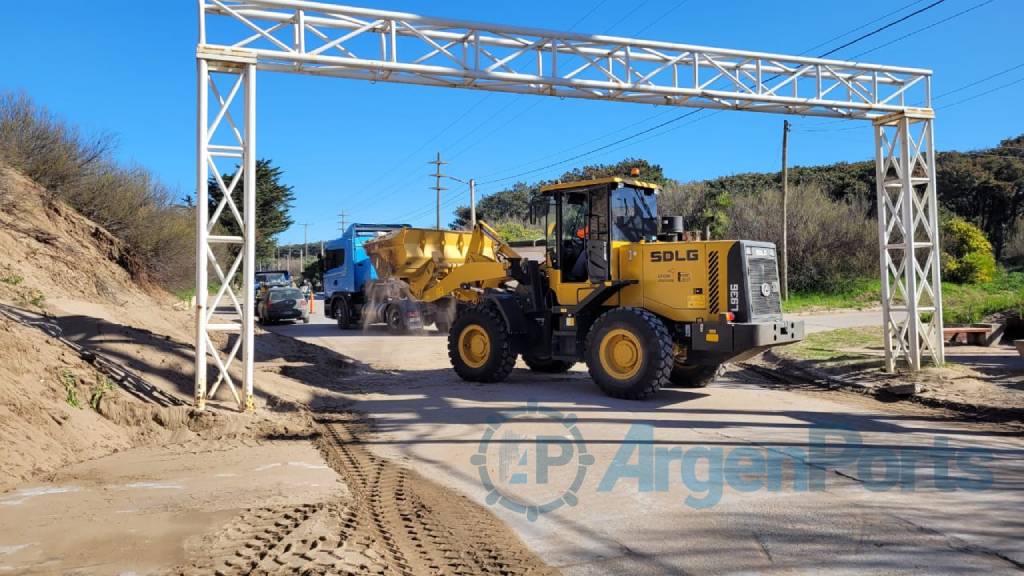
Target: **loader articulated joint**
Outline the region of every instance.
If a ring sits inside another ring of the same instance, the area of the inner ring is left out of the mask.
[[[503,293],[494,291],[488,291],[483,295],[482,300],[493,303],[493,304],[504,321],[508,329],[508,333],[514,335],[526,335],[528,328],[527,320],[517,298],[514,294]]]

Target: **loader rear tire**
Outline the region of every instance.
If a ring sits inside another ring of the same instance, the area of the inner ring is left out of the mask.
[[[645,399],[656,393],[668,384],[674,360],[673,340],[665,325],[657,316],[642,308],[615,308],[597,318],[587,336],[585,346],[585,358],[591,377],[607,395],[618,398],[638,400]]]
[[[455,371],[463,380],[475,382],[498,382],[504,380],[512,371],[516,358],[504,319],[490,306],[484,304],[463,310],[455,320],[448,335],[448,350],[450,360]]]

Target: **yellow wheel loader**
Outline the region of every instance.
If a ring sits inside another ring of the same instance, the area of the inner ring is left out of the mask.
[[[459,237],[459,265],[446,267],[442,257],[394,260],[394,242],[386,237],[367,244],[367,253],[384,255],[380,266],[405,269],[415,296],[428,301],[451,297],[458,303],[448,342],[449,357],[457,374],[468,381],[495,382],[507,378],[519,356],[536,372],[563,372],[583,360],[593,379],[608,396],[641,400],[668,386],[703,387],[717,375],[723,363],[746,358],[770,346],[792,343],[803,338],[803,322],[783,320],[775,246],[771,243],[739,240],[699,241],[683,231],[681,217],[657,218],[657,186],[632,177],[612,177],[547,186],[540,191],[546,213],[547,251],[544,263],[524,259],[499,240],[493,230],[481,222],[473,232]],[[420,244],[403,248],[401,254],[422,252],[429,243],[420,237]],[[432,252],[444,254],[450,247]]]

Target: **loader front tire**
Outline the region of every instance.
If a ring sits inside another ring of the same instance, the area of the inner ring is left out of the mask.
[[[450,360],[455,371],[463,380],[477,382],[498,382],[504,380],[512,371],[516,357],[504,320],[490,305],[482,304],[463,310],[455,320],[448,335],[448,349]]]
[[[585,357],[591,377],[607,395],[618,398],[640,400],[650,397],[668,384],[673,364],[673,341],[664,323],[654,314],[640,308],[616,308],[601,315],[594,323],[586,338]]]

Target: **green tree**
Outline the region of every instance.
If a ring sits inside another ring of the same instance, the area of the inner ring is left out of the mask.
[[[535,189],[522,182],[517,182],[512,188],[500,191],[481,198],[477,201],[477,218],[492,223],[501,220],[519,221],[525,223],[528,218],[530,200],[536,193]],[[470,220],[470,211],[468,206],[459,206],[455,212],[455,220],[451,223],[451,227],[457,229],[468,227]]]
[[[937,183],[940,202],[950,210],[979,226],[991,242],[997,259],[1002,258],[1005,246],[1012,237],[1014,223],[1019,216],[1024,215],[1024,136],[1004,141],[992,152],[964,153],[952,152],[938,155]]]
[[[294,223],[289,214],[294,200],[293,188],[280,182],[283,171],[271,164],[270,160],[262,159],[256,161],[256,258],[269,258],[273,256],[276,243],[275,236],[287,229]],[[240,228],[235,218],[230,214],[230,210],[226,208],[222,216],[218,221],[227,235],[240,235]],[[209,198],[209,207],[211,216],[221,198],[216,180],[212,177],[209,182],[210,193]],[[232,197],[240,212],[243,210],[243,188],[241,180],[233,191]],[[230,184],[235,174],[225,174],[221,176],[226,186]]]

